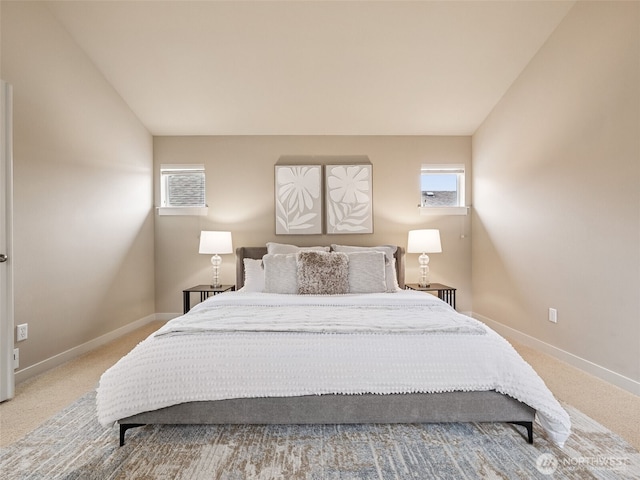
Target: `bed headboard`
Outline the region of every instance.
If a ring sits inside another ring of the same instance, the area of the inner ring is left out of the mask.
[[[261,259],[267,252],[266,246],[264,247],[240,247],[236,248],[236,289],[238,290],[244,286],[244,258]],[[403,247],[398,246],[394,256],[396,263],[397,281],[402,290],[405,286],[404,282],[405,272],[405,252]]]

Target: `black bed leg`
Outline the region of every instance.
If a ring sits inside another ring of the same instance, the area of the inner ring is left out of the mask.
[[[529,444],[533,444],[533,422],[510,422],[510,423],[518,425],[523,426],[527,429],[527,440]]]
[[[146,424],[120,424],[120,436],[119,434],[120,441],[119,445],[122,447],[124,445],[125,441],[125,434],[128,429],[143,426]]]

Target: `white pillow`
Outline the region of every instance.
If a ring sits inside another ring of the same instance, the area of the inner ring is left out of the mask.
[[[288,244],[284,244],[269,242],[266,245],[268,254],[283,254],[296,253],[300,251],[320,251],[329,252],[331,247],[316,246],[310,247],[299,247],[295,245]]]
[[[265,280],[265,286],[264,291],[268,293],[298,294],[296,254],[292,254],[268,254],[263,256],[263,260]]]
[[[387,288],[385,277],[386,264],[384,252],[375,251],[348,252],[349,266],[348,280],[349,286],[349,293],[381,293],[386,292]]]
[[[244,268],[244,285],[241,291],[252,292],[263,292],[265,289],[265,274],[261,259],[257,259],[243,258]]]
[[[394,255],[397,249],[397,246],[389,245],[384,245],[373,247],[347,246],[332,244],[331,247],[333,251],[348,253],[366,251],[379,251],[385,253],[386,260],[385,279],[387,292],[395,292],[400,289],[397,278],[396,265]]]

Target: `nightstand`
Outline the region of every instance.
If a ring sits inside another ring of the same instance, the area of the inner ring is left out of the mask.
[[[404,284],[406,289],[407,289],[425,292],[437,292],[437,297],[451,305],[455,310],[456,306],[456,288],[441,284],[437,283],[432,283],[426,287],[421,287],[415,283]]]
[[[235,291],[235,285],[222,285],[219,287],[213,287],[210,285],[198,285],[193,287],[183,290],[183,308],[185,315],[190,309],[190,294],[195,292],[200,294],[200,300],[201,302],[207,299],[209,296],[218,294],[223,292],[230,291]]]

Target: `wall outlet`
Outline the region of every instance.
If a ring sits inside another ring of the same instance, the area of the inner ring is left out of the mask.
[[[17,340],[18,342],[26,340],[28,337],[28,324],[21,324],[17,326]]]
[[[15,348],[13,354],[13,368],[15,369],[19,368],[19,349],[17,348]]]
[[[557,323],[558,322],[557,317],[557,310],[554,308],[549,308],[548,316],[548,320],[553,323]]]

